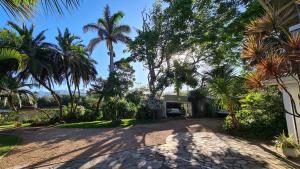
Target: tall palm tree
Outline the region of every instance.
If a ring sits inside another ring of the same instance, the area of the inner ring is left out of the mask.
[[[61,68],[64,77],[66,81],[69,93],[71,100],[71,113],[76,109],[76,104],[74,108],[76,93],[78,93],[78,97],[80,97],[80,91],[79,87],[81,82],[86,86],[90,81],[95,79],[97,72],[95,68],[95,61],[91,59],[85,49],[83,44],[81,42],[79,37],[71,34],[67,28],[62,34],[58,29],[58,35],[56,39],[58,43],[57,49],[61,56],[62,61]],[[71,90],[74,86],[73,91]]]
[[[11,15],[16,18],[24,18],[28,19],[33,15],[38,4],[41,3],[45,11],[46,12],[50,12],[54,13],[63,14],[64,12],[64,8],[68,10],[78,7],[80,3],[80,0],[0,0],[0,5],[3,10],[9,15]]]
[[[45,34],[44,36],[45,31],[40,32],[37,36],[33,36],[34,29],[34,25],[29,28],[24,25],[21,27],[16,24],[12,22],[8,22],[8,25],[16,31],[22,38],[22,43],[19,48],[18,51],[22,53],[27,55],[27,65],[25,69],[18,75],[20,79],[24,80],[31,79],[34,81],[38,82],[39,85],[47,89],[52,95],[58,104],[60,111],[60,115],[62,118],[62,108],[61,99],[59,95],[54,91],[53,86],[56,82],[58,84],[62,83],[62,72],[58,69],[59,63],[59,58],[60,58],[58,54],[51,44],[45,42]]]
[[[120,11],[112,15],[110,14],[110,10],[108,4],[104,9],[104,14],[103,18],[98,19],[98,23],[91,23],[84,26],[83,29],[84,32],[91,31],[97,31],[98,35],[96,38],[91,39],[89,44],[88,47],[89,51],[92,52],[97,44],[98,44],[103,41],[106,41],[106,45],[108,50],[108,54],[110,58],[110,64],[109,69],[111,73],[114,69],[114,61],[115,53],[113,47],[113,43],[119,43],[117,42],[127,43],[130,39],[126,34],[130,32],[130,27],[127,25],[120,25],[119,23],[120,19],[124,16],[124,13]]]

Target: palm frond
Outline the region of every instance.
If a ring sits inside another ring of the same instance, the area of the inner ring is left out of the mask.
[[[115,25],[119,23],[120,20],[124,17],[124,13],[122,11],[118,11],[118,12],[113,14],[110,19],[110,23],[111,25]]]
[[[63,15],[65,10],[69,11],[72,9],[78,8],[80,4],[81,0],[0,0],[0,5],[2,8],[7,14],[12,16],[17,19],[21,18],[22,19],[28,19],[34,15],[38,3],[42,3],[41,4],[43,8],[46,13],[53,13],[51,14],[58,13],[59,15]]]
[[[130,41],[130,38],[127,36],[123,34],[119,33],[119,34],[114,35],[114,43],[117,43],[119,41],[126,44],[127,43]]]
[[[264,87],[263,80],[264,80],[262,76],[261,75],[261,74],[254,72],[250,72],[252,73],[249,73],[245,76],[246,80],[246,86],[251,89],[260,89]]]
[[[275,75],[280,77],[281,73],[285,72],[284,69],[285,58],[282,56],[274,54],[269,54],[269,56],[261,60],[259,64],[256,65],[257,73],[262,77],[266,78],[266,79],[274,77]]]
[[[98,45],[101,41],[105,40],[104,39],[100,37],[96,37],[96,38],[91,39],[87,48],[90,53],[93,51],[97,44]]]
[[[83,29],[84,33],[88,32],[89,31],[98,31],[100,28],[98,24],[90,23],[91,24],[84,25]]]
[[[18,62],[18,68],[19,70],[23,70],[26,66],[26,59],[28,58],[27,55],[23,54],[18,51],[13,49],[1,48],[0,51],[0,62],[2,62],[6,60],[13,59],[17,60]]]
[[[118,25],[120,26],[116,26],[113,31],[113,34],[126,33],[130,33],[131,30],[129,26],[127,25]]]

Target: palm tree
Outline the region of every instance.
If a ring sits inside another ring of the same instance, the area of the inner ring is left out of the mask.
[[[218,66],[212,70],[206,73],[206,79],[208,83],[208,86],[210,94],[217,100],[223,108],[227,109],[232,120],[233,124],[232,128],[238,128],[239,124],[238,120],[235,115],[235,109],[237,104],[237,100],[236,95],[238,91],[236,87],[237,81],[240,86],[240,82],[235,75],[234,69],[228,65],[221,65],[223,66]]]
[[[24,18],[29,19],[33,14],[39,2],[41,3],[45,11],[54,13],[63,14],[64,12],[64,8],[68,10],[79,7],[80,1],[81,0],[0,0],[0,5],[3,10],[9,15],[11,15],[16,18]]]
[[[4,100],[5,106],[7,102],[8,104],[13,111],[18,112],[18,108],[15,106],[15,102],[17,99],[20,109],[22,106],[22,101],[21,97],[23,96],[27,97],[27,98],[31,104],[33,104],[35,100],[35,96],[34,93],[27,89],[25,88],[30,88],[34,85],[32,84],[27,84],[16,78],[14,78],[6,76],[2,76],[0,80],[0,98],[4,98]]]
[[[71,113],[76,109],[76,104],[74,108],[75,96],[76,92],[78,92],[78,97],[80,97],[80,91],[79,87],[81,81],[86,86],[90,81],[95,79],[97,72],[94,66],[96,62],[89,57],[83,45],[82,45],[79,37],[71,34],[67,28],[63,34],[58,29],[58,35],[56,38],[58,45],[56,48],[60,54],[62,60],[61,69],[63,73],[64,80],[66,80],[69,93],[71,100]],[[72,92],[72,86],[75,87]]]
[[[44,35],[45,31],[40,32],[37,36],[33,36],[34,29],[34,25],[28,28],[24,25],[21,27],[16,24],[12,22],[8,22],[8,25],[16,31],[22,38],[22,43],[18,49],[18,51],[22,53],[27,55],[27,66],[23,71],[18,74],[19,78],[23,80],[26,80],[30,78],[34,81],[38,82],[39,85],[47,89],[52,95],[58,104],[60,111],[60,115],[62,118],[62,108],[61,99],[59,95],[54,91],[53,86],[56,82],[58,84],[62,83],[62,72],[58,69],[59,65],[60,57],[58,53],[54,50],[53,45],[45,42],[45,37]]]
[[[131,32],[130,31],[130,27],[127,25],[120,25],[119,23],[120,19],[124,16],[124,13],[120,11],[112,15],[111,16],[110,11],[108,4],[104,9],[104,14],[103,18],[98,19],[98,23],[91,23],[84,26],[83,29],[84,32],[91,31],[97,31],[98,35],[96,38],[91,39],[89,44],[88,47],[89,51],[92,52],[97,44],[98,44],[103,41],[106,41],[106,45],[108,49],[108,54],[110,58],[110,64],[109,69],[111,73],[114,69],[114,61],[115,53],[113,47],[113,43],[117,43],[119,42],[126,43],[128,42],[130,38],[124,34]]]

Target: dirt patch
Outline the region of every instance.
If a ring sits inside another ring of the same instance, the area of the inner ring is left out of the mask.
[[[165,144],[166,137],[172,134],[182,132],[218,131],[222,123],[222,119],[193,119],[189,120],[169,120],[158,123],[138,125],[133,127],[108,129],[103,128],[93,129],[72,129],[50,128],[33,128],[14,130],[8,131],[12,134],[20,134],[23,143],[17,146],[5,157],[0,160],[0,168],[7,168],[11,167],[20,168],[25,166],[34,167],[41,165],[58,163],[73,160],[77,160],[83,158],[88,158],[122,151],[147,146]]]

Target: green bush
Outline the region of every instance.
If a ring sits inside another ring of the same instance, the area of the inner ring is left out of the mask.
[[[39,97],[37,100],[37,104],[39,108],[52,107],[58,106],[57,105],[57,104],[55,100],[51,97],[47,96],[43,96],[45,97]]]
[[[250,137],[261,138],[272,138],[280,133],[284,130],[286,130],[286,123],[285,118],[284,107],[281,95],[274,89],[269,89],[265,91],[252,91],[246,94],[244,98],[240,100],[241,108],[236,114],[237,118],[240,123],[240,129],[239,133],[246,136]],[[232,123],[230,117],[225,118],[225,129],[230,130],[230,124]]]
[[[73,112],[70,111],[71,107],[70,103],[68,106],[64,106],[63,111],[63,120],[67,122],[75,122],[90,121],[99,120],[101,118],[101,114],[96,112],[96,111],[89,109],[87,109],[83,106],[79,105],[77,106],[75,111]],[[54,118],[57,119],[57,117]],[[74,106],[76,106],[75,104]]]
[[[148,99],[143,101],[140,106],[140,107],[136,116],[137,119],[158,119],[162,118],[162,105],[161,101],[155,98],[148,98]]]
[[[99,99],[88,96],[81,96],[79,103],[79,104],[83,106],[87,109],[95,110],[98,100]]]

